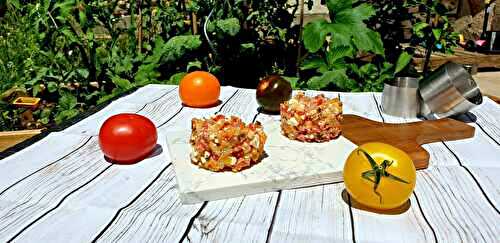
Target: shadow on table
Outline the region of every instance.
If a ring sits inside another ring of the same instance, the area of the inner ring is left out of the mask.
[[[128,161],[122,162],[124,161],[118,161],[111,159],[106,156],[104,156],[104,159],[108,162],[112,164],[127,164],[131,165],[132,164],[136,164],[148,158],[153,158],[162,154],[163,152],[163,148],[160,144],[156,144],[156,145],[153,149],[152,153],[149,154],[143,158],[140,159],[136,161]]]
[[[476,122],[477,118],[477,116],[470,112],[466,112],[468,113],[453,116],[450,118],[466,123],[472,123]]]
[[[217,101],[217,102],[211,105],[198,107],[190,106],[186,104],[183,103],[182,105],[185,107],[192,108],[199,108],[204,109],[213,108],[218,106],[224,103],[220,100]]]
[[[345,188],[342,192],[342,198],[344,202],[354,208],[361,210],[380,214],[391,215],[397,215],[405,213],[411,207],[411,203],[410,200],[409,200],[401,206],[397,208],[393,209],[386,210],[382,210],[370,208],[361,204],[353,199],[348,193]]]
[[[274,111],[268,111],[262,108],[263,107],[258,107],[257,110],[258,113],[261,113],[267,115],[271,115],[275,116],[276,115],[280,115],[280,111],[272,112]]]

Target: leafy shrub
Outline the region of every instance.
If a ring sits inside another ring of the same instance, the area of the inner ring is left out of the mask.
[[[439,1],[435,0],[431,1],[423,0],[407,0],[405,6],[418,8],[422,10],[421,12],[425,13],[427,19],[419,18],[412,18],[413,28],[413,33],[411,41],[412,45],[418,45],[427,47],[428,45],[432,45],[432,50],[444,53],[452,54],[458,45],[459,34],[453,31],[453,29],[447,16],[448,8]]]
[[[39,109],[33,112],[27,111],[33,117],[31,122],[26,123],[19,119],[2,120],[2,130],[16,128],[34,128],[44,126],[53,122],[60,123],[95,105],[106,101],[130,89],[147,84],[168,82],[171,73],[179,69],[186,68],[190,54],[201,47],[201,36],[189,35],[179,35],[179,31],[190,31],[189,25],[184,22],[184,14],[177,10],[178,6],[162,2],[159,6],[155,6],[156,12],[148,18],[143,18],[141,23],[136,13],[141,6],[131,6],[129,16],[115,16],[115,10],[117,6],[116,1],[85,1],[65,0],[67,1],[9,1],[6,6],[8,10],[0,20],[0,52],[7,54],[0,56],[0,91],[4,91],[14,86],[25,90],[28,95],[40,97],[43,101]],[[18,117],[20,111],[6,104],[3,117],[10,116]],[[138,41],[138,27],[148,29]],[[166,19],[177,20],[172,22],[159,22]]]
[[[275,73],[287,76],[295,88],[350,91],[380,91],[385,81],[406,70],[412,56],[400,49],[397,35],[384,31],[384,19],[396,11],[380,3],[372,4],[355,0],[325,0],[330,13],[329,20],[315,20],[304,27],[302,40],[298,41],[301,29],[293,23],[302,2],[311,7],[314,1],[286,0],[252,1],[248,0],[132,1],[80,1],[74,0],[48,1],[12,0],[0,7],[0,93],[5,94],[1,103],[0,130],[6,130],[42,127],[64,122],[84,111],[137,87],[153,83],[177,84],[187,72],[199,69],[211,71],[226,85],[255,88],[260,78]],[[419,37],[421,31],[433,34],[437,42],[441,43],[445,50],[453,48],[452,39],[453,35],[443,21],[437,21],[445,27],[441,32],[433,30],[441,25],[415,27],[415,36]],[[18,93],[42,98],[42,105],[33,111],[13,107],[8,104],[10,97]],[[396,9],[412,6],[395,3]],[[386,50],[388,36],[392,36],[392,42]]]
[[[357,0],[326,0],[330,16],[330,21],[322,19],[316,20],[304,27],[304,44],[309,54],[301,65],[301,70],[313,70],[313,76],[297,86],[304,87],[311,89],[333,89],[348,91],[381,91],[385,80],[393,78],[396,73],[401,71],[411,61],[411,56],[405,52],[399,58],[396,66],[384,60],[384,49],[380,34],[367,27],[365,21],[375,15],[376,11],[371,4],[367,3],[356,4]],[[361,57],[368,55],[371,61],[363,61]]]
[[[47,1],[12,0],[1,7],[7,9],[0,18],[0,51],[6,55],[0,55],[0,94],[13,87],[23,90],[23,94],[42,98],[42,104],[37,110],[31,111],[10,106],[6,98],[2,104],[1,130],[44,127],[73,118],[82,111],[109,100],[133,88],[151,83],[164,83],[177,84],[186,72],[198,69],[210,70],[228,85],[254,87],[260,77],[276,71],[285,72],[295,70],[295,51],[298,46],[297,41],[298,28],[290,29],[295,12],[288,12],[288,7],[297,10],[299,2],[290,6],[285,0],[263,1],[137,1],[133,2],[113,1],[79,1],[75,0]],[[26,112],[30,121],[25,121],[20,116]],[[199,28],[198,34],[193,34],[194,24]],[[207,23],[207,39],[202,27]],[[192,15],[199,15],[198,22],[193,21]],[[213,10],[211,19],[206,17]]]

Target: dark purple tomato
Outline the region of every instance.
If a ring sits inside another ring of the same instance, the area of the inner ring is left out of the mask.
[[[290,83],[278,75],[271,75],[261,80],[258,85],[256,95],[258,103],[264,111],[272,112],[275,113],[280,111],[280,104],[290,99],[292,95],[292,88]]]
[[[151,154],[157,143],[157,131],[155,125],[147,118],[143,116],[135,114],[119,114],[109,117],[103,124],[99,132],[99,144],[105,156],[110,159],[113,163],[124,164],[133,164],[145,158]]]

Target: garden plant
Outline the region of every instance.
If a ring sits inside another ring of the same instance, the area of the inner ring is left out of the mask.
[[[384,81],[410,69],[412,50],[404,51],[384,30],[385,19],[376,14],[387,12],[387,6],[368,1],[346,0],[326,0],[330,18],[313,20],[302,27],[296,23],[302,6],[311,8],[313,1],[301,1],[276,0],[266,1],[236,0],[189,1],[156,0],[116,1],[78,0],[48,1],[13,0],[0,3],[0,125],[1,131],[48,127],[60,124],[134,89],[149,84],[177,84],[187,73],[197,70],[207,71],[218,77],[222,84],[255,89],[260,79],[270,74],[279,74],[291,82],[294,88],[348,91],[381,91]],[[442,16],[431,26],[418,22],[414,28],[416,38],[425,39],[426,33],[432,32],[434,42],[440,44],[443,51],[450,52],[455,45],[456,39],[438,5],[432,5],[432,16]],[[41,97],[40,105],[34,109],[15,107],[9,103],[17,96]],[[424,3],[412,1],[395,7],[404,9]],[[422,41],[414,41],[415,45],[425,45]]]

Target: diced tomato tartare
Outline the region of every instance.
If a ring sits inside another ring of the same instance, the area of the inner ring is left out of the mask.
[[[282,134],[290,139],[305,142],[325,142],[339,137],[341,133],[342,109],[342,103],[339,98],[329,99],[322,94],[316,96],[311,98],[307,96],[302,92],[299,92],[298,94],[288,101],[281,104],[280,108],[281,120],[281,128]]]
[[[192,132],[190,142],[192,146],[191,159],[192,163],[197,165],[202,168],[217,172],[222,171],[229,170],[237,172],[258,162],[264,150],[264,145],[267,137],[263,130],[262,125],[258,122],[246,125],[240,118],[234,116],[226,117],[223,115],[218,115],[205,119],[192,119]]]

